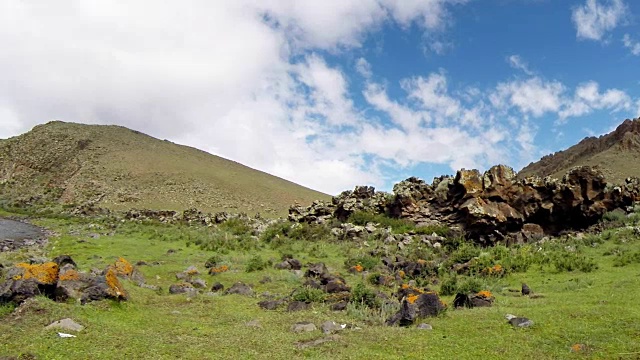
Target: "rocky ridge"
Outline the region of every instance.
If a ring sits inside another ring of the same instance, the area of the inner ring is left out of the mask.
[[[508,234],[520,234],[513,237],[517,241],[524,241],[526,236],[541,236],[545,234],[557,234],[563,231],[583,229],[597,222],[606,212],[631,206],[640,198],[640,179],[630,178],[620,185],[609,184],[599,170],[589,167],[574,168],[561,179],[533,177],[518,179],[515,171],[508,166],[497,165],[482,173],[477,170],[459,170],[454,177],[445,176],[435,179],[431,185],[413,176],[395,185],[392,194],[377,192],[371,187],[356,187],[354,191],[345,191],[330,202],[317,201],[306,207],[294,204],[289,211],[289,221],[309,223],[325,223],[332,219],[344,221],[356,211],[364,211],[412,221],[418,225],[443,225],[463,230],[469,237],[486,244],[505,239]]]

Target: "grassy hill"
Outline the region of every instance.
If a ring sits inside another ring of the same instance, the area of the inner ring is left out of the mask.
[[[53,201],[65,204],[79,204],[91,201],[100,206],[112,209],[144,208],[181,210],[194,207],[207,211],[259,212],[266,215],[284,215],[293,202],[309,203],[317,199],[329,199],[328,195],[306,188],[291,182],[196,149],[156,139],[142,133],[119,126],[87,125],[56,121],[34,127],[31,131],[19,136],[0,141],[0,189],[3,198],[10,199],[38,197],[46,201]]]
[[[610,182],[617,183],[623,182],[625,178],[633,176],[640,177],[640,164],[637,160],[640,155],[640,118],[633,120],[626,120],[611,133],[598,137],[588,137],[570,148],[546,156],[537,162],[529,164],[519,172],[519,178],[533,175],[542,176],[549,176],[560,178],[573,167],[587,165],[599,168]]]

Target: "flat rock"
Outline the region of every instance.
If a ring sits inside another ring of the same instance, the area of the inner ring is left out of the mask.
[[[84,327],[73,320],[69,318],[66,318],[56,321],[45,327],[45,329],[58,329],[70,331],[81,331],[85,328]]]
[[[316,331],[317,327],[313,323],[309,322],[300,322],[293,324],[291,328],[291,331],[295,333],[309,332]]]

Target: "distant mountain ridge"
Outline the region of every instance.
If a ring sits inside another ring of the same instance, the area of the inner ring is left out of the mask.
[[[285,216],[290,205],[296,202],[309,203],[318,199],[330,199],[328,195],[197,149],[161,140],[121,126],[105,125],[88,125],[55,121],[35,127],[25,134],[0,141],[0,200],[37,199],[65,204],[80,204],[92,202],[101,207],[117,210],[140,208],[182,210],[192,208],[208,211],[226,211]]]
[[[588,137],[568,149],[544,156],[539,161],[531,163],[522,169],[517,176],[521,178],[534,175],[543,177],[548,176],[560,178],[573,167],[586,165],[594,167],[602,171],[608,181],[612,183],[621,183],[628,177],[640,177],[640,129],[640,118],[635,119],[627,119],[611,133],[597,137]]]

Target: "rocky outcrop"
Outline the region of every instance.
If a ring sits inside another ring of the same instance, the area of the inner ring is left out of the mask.
[[[79,272],[76,268],[75,262],[68,256],[60,256],[53,261],[39,264],[18,263],[7,272],[5,280],[0,286],[0,303],[12,302],[18,304],[36,295],[44,295],[58,301],[65,301],[69,299],[76,299],[82,303],[104,299],[127,300],[127,294],[118,277],[136,280],[140,280],[140,276],[130,263],[121,257],[113,264],[108,266],[104,271],[97,273],[89,273]]]
[[[512,168],[499,164],[482,173],[476,170],[459,170],[455,177],[439,177],[430,185],[414,177],[410,178],[395,185],[392,194],[376,192],[370,187],[358,187],[352,192],[344,192],[333,199],[332,203],[315,202],[306,209],[296,205],[290,209],[289,220],[298,222],[323,223],[332,218],[343,221],[356,211],[363,211],[411,220],[417,224],[437,224],[458,227],[465,231],[469,237],[487,244],[506,239],[508,234],[519,234],[514,241],[525,241],[539,238],[547,234],[556,234],[564,230],[582,229],[597,222],[605,212],[629,206],[640,199],[640,180],[633,177],[620,186],[609,185],[601,172],[589,167],[574,168],[560,180],[534,177],[519,180]]]

